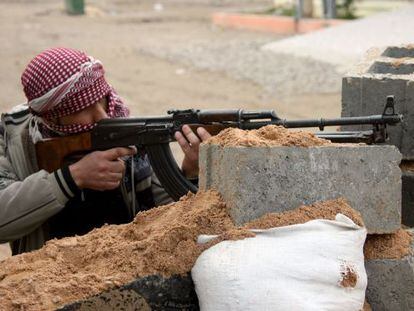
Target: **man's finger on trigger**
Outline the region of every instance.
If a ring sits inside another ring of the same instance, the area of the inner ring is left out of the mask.
[[[125,148],[128,148],[131,152],[133,154],[129,154],[125,156],[120,157],[119,159],[126,161],[132,156],[137,154],[137,150],[136,146],[129,146]]]
[[[136,146],[133,145],[126,147],[131,150],[133,153],[133,154],[137,154],[138,151]]]
[[[104,155],[106,159],[111,160],[115,160],[119,158],[124,156],[133,155],[136,153],[134,149],[131,149],[123,147],[118,147],[114,148],[104,151]]]
[[[211,137],[211,135],[206,129],[202,127],[198,127],[197,129],[197,133],[199,137],[200,137],[202,141],[204,141]]]

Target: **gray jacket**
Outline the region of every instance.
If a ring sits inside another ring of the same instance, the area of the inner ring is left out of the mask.
[[[51,217],[63,209],[68,201],[74,194],[64,177],[61,170],[51,173],[38,169],[36,158],[35,147],[29,134],[29,125],[33,117],[26,106],[22,105],[15,108],[11,113],[3,114],[1,118],[0,143],[0,243],[10,242],[20,240],[18,252],[28,251],[40,248],[45,243],[46,227],[42,225]],[[154,174],[149,180],[142,180],[142,184],[151,185],[156,205],[171,203],[171,199],[160,185]],[[128,203],[130,194],[124,193],[124,200]]]

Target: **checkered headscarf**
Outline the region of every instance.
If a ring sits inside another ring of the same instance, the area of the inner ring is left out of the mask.
[[[41,127],[42,135],[48,132],[47,128],[52,131],[63,134],[72,134],[87,131],[93,128],[97,124],[82,124],[60,125],[53,122],[54,118],[70,115],[96,103],[106,96],[108,101],[108,109],[107,113],[110,118],[117,117],[124,117],[129,115],[129,111],[115,91],[106,81],[104,77],[104,70],[101,62],[88,56],[83,52],[67,48],[53,48],[44,51],[35,57],[28,65],[22,75],[21,79],[31,112],[40,118],[40,122],[48,128]]]

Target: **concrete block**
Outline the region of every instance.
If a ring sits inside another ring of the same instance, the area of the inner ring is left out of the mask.
[[[392,47],[388,47],[383,51],[383,55],[387,57],[396,58],[403,58],[407,57],[414,58],[414,48],[407,47],[401,46],[403,47],[397,46],[390,46]]]
[[[402,169],[402,223],[409,227],[414,227],[414,171],[406,170]]]
[[[395,95],[396,102],[395,107],[397,112],[404,115],[404,119],[402,123],[388,128],[390,139],[389,143],[398,147],[402,154],[404,160],[414,160],[414,47],[406,46],[408,47],[390,47],[382,49],[373,49],[368,52],[363,62],[357,65],[351,72],[344,76],[342,83],[342,116],[356,116],[376,114],[382,114],[386,101],[387,95]],[[355,126],[351,127],[344,127],[344,130],[356,130],[367,129],[367,127]]]
[[[228,204],[232,218],[238,224],[244,223],[270,212],[281,212],[296,208],[301,205],[341,197],[347,198],[351,206],[362,214],[369,233],[392,233],[401,227],[401,172],[399,166],[401,155],[394,146],[345,145],[340,146],[302,147],[223,147],[205,143],[200,150],[200,167],[199,186],[202,190],[217,189]]]
[[[362,78],[355,76],[347,77],[347,76],[342,79],[342,115],[353,116],[358,116],[362,115],[361,110],[362,112],[361,95],[360,91],[362,82]]]
[[[366,299],[374,311],[392,311],[396,310],[403,311],[409,311],[414,310],[414,242],[411,247],[411,254],[401,259],[381,259],[367,260],[365,263],[368,279],[368,284],[366,294]],[[410,230],[413,234],[414,231]]]

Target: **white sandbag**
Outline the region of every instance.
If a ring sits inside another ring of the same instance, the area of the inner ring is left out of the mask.
[[[363,247],[366,236],[366,229],[358,226],[351,220],[342,214],[338,214],[335,221],[323,220],[315,220],[302,224],[263,230],[253,230],[257,237],[234,241],[224,241],[204,251],[197,260],[192,270],[192,274],[201,310],[205,311],[212,310],[288,310],[341,310],[345,311],[362,310],[367,282],[367,278],[364,264]],[[199,236],[199,242],[207,242],[215,236]]]

